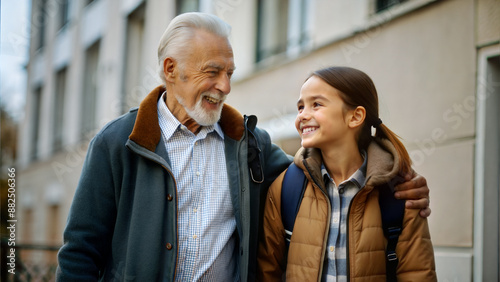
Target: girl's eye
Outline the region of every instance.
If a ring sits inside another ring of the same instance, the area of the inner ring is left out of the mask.
[[[297,107],[297,108],[299,112],[303,110],[304,106],[300,105]]]
[[[312,105],[315,107],[321,106],[321,104],[317,102],[316,102]]]

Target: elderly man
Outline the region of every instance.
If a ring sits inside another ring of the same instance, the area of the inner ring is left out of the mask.
[[[257,128],[255,116],[244,116],[223,102],[230,91],[230,79],[235,69],[232,49],[228,39],[231,27],[213,15],[198,13],[187,13],[174,18],[160,40],[158,53],[161,76],[165,84],[153,90],[143,101],[139,107],[109,123],[91,141],[64,234],[64,244],[59,253],[58,281],[130,280],[139,281],[241,281],[254,280],[259,223],[264,197],[270,184],[291,163],[291,158],[271,142],[268,133]],[[428,190],[424,177],[418,176],[400,187],[403,198],[416,199],[412,203],[414,208],[424,208],[422,215],[428,217]]]

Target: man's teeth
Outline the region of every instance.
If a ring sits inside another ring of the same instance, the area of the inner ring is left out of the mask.
[[[220,100],[207,96],[205,96],[205,98],[208,102],[212,104],[216,104],[219,103]]]
[[[303,129],[303,134],[312,132],[316,130],[316,128],[314,127],[308,127]]]

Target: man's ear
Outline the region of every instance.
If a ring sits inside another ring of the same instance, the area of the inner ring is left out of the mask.
[[[165,78],[167,82],[174,82],[174,80],[177,74],[177,61],[174,59],[170,57],[167,57],[163,62],[164,72]]]
[[[366,109],[362,106],[358,106],[352,111],[349,122],[348,124],[350,128],[356,128],[362,125],[366,117]]]

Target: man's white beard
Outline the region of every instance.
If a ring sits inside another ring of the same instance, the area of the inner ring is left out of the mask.
[[[226,98],[226,95],[222,94],[217,94],[213,93],[205,92],[200,97],[196,103],[193,108],[188,108],[185,104],[183,98],[178,96],[176,97],[178,101],[184,108],[190,117],[196,121],[199,125],[204,126],[208,126],[213,125],[218,122],[220,118],[222,109],[222,105]],[[208,110],[204,109],[202,104],[205,96],[208,96],[220,100],[220,104],[217,110],[206,111]]]

